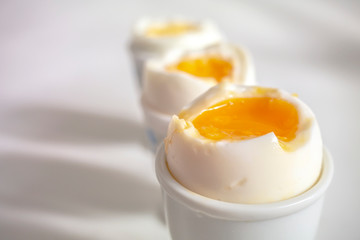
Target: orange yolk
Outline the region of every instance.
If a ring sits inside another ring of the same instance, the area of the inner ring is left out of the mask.
[[[162,25],[156,25],[149,27],[146,31],[146,35],[150,37],[158,37],[175,36],[183,34],[189,32],[195,31],[199,28],[197,26],[187,23],[182,23],[178,22],[176,23],[170,23]]]
[[[294,105],[282,99],[266,97],[261,97],[257,98],[232,98],[218,103],[205,110],[191,122],[203,137],[214,140],[242,140],[249,139],[264,135],[273,131],[278,139],[283,141],[288,142],[295,138],[298,127],[298,112]]]
[[[228,60],[223,59],[219,56],[204,56],[197,58],[188,58],[181,61],[176,65],[168,68],[170,70],[174,70],[174,69],[182,71],[198,77],[207,78],[214,78],[217,82],[221,82],[224,77],[230,77],[233,69],[232,63]]]

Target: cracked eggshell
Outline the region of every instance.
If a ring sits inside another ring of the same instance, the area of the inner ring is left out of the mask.
[[[206,93],[184,109],[180,114],[181,118],[173,116],[168,129],[168,135],[165,140],[166,156],[168,167],[174,178],[189,190],[207,197],[223,201],[251,204],[275,202],[293,197],[309,189],[317,180],[321,172],[322,158],[322,141],[318,124],[312,111],[299,99],[281,90],[241,86],[229,84],[220,84]],[[265,135],[247,140],[235,141],[222,140],[218,141],[207,139],[199,134],[191,122],[203,110],[222,100],[235,97],[255,97],[257,96],[265,96],[281,98],[293,104],[298,109],[299,121],[298,129],[295,139],[289,142],[280,143],[274,133],[269,133]]]

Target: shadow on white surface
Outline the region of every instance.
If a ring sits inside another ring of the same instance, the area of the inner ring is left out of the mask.
[[[67,239],[71,240],[86,239],[148,239],[148,234],[152,233],[158,239],[166,239],[167,235],[161,210],[161,194],[152,172],[150,156],[146,150],[149,147],[144,128],[140,123],[115,115],[110,115],[60,108],[35,105],[26,105],[5,111],[5,114],[0,114],[0,140],[8,137],[16,140],[9,145],[0,145],[0,239]],[[142,232],[134,228],[140,224],[145,225]]]
[[[0,183],[0,191],[2,204],[13,205],[46,211],[51,211],[69,214],[86,216],[96,214],[112,214],[116,215],[128,212],[133,212],[153,211],[160,200],[160,193],[158,187],[121,170],[83,164],[58,158],[46,158],[38,156],[29,156],[22,154],[15,153],[9,154],[0,154],[0,173],[2,181]],[[126,160],[133,161],[131,158]]]
[[[77,111],[69,109],[51,107],[33,106],[13,109],[5,114],[1,119],[0,132],[1,134],[28,140],[43,141],[54,143],[80,144],[87,145],[104,145],[114,143],[137,143],[147,148],[148,144],[145,134],[145,128],[138,122],[117,116],[110,116],[94,113]]]
[[[45,237],[47,233],[55,237],[61,231],[61,237],[55,239],[83,239],[73,233],[83,230],[88,234],[97,229],[100,233],[106,230],[100,226],[93,226],[95,219],[125,219],[130,215],[156,215],[161,201],[161,196],[158,186],[118,169],[114,169],[73,162],[68,160],[54,157],[33,156],[17,153],[0,153],[0,195],[2,210],[7,209],[5,213],[10,209],[16,209],[12,217],[14,221],[12,227],[9,221],[3,226],[10,225],[2,230],[2,236],[6,236],[6,232],[11,236],[25,233],[30,234],[29,239],[35,239],[37,232],[45,235],[40,239],[54,239]],[[36,213],[34,219],[24,224],[27,213]],[[23,232],[16,232],[16,224],[21,224]],[[61,217],[65,217],[67,226],[63,226]],[[44,214],[48,222],[43,219]],[[128,162],[134,159],[127,159]]]

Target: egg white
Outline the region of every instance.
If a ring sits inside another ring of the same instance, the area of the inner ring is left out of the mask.
[[[245,86],[223,83],[211,89],[188,106],[181,113],[181,118],[173,116],[168,129],[168,135],[165,140],[166,157],[169,170],[177,181],[190,190],[207,197],[223,201],[251,204],[275,202],[293,197],[309,189],[317,180],[321,172],[322,158],[322,141],[319,128],[315,117],[311,110],[299,99],[281,90]],[[225,99],[237,97],[259,97],[261,96],[280,98],[286,100],[295,106],[298,112],[299,119],[298,130],[295,138],[289,142],[280,142],[273,132],[247,140],[223,140],[219,141],[211,140],[201,136],[191,121],[199,115],[201,111]]]

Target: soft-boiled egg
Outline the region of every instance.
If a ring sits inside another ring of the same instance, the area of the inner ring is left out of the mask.
[[[169,170],[174,178],[188,189],[203,196],[223,201],[249,204],[266,203],[278,201],[290,198],[300,194],[312,187],[316,182],[321,172],[323,147],[319,128],[315,116],[308,106],[296,97],[282,90],[251,86],[244,86],[226,83],[221,83],[204,94],[182,110],[179,115],[172,118],[165,141],[166,157]]]
[[[218,44],[201,50],[193,51],[175,51],[168,54],[162,58],[149,60],[146,65],[145,69],[144,84],[142,94],[142,102],[146,107],[163,114],[172,115],[178,112],[187,104],[206,91],[211,87],[221,82],[230,82],[250,85],[255,83],[254,70],[249,53],[244,49],[228,44]]]
[[[130,48],[133,54],[139,76],[140,78],[142,75],[143,65],[146,60],[150,58],[162,56],[164,54],[172,50],[191,50],[200,49],[223,41],[223,36],[218,29],[215,24],[209,21],[195,21],[180,17],[174,17],[172,18],[142,18],[136,23],[134,27],[130,44]]]

